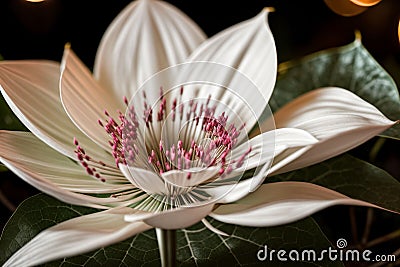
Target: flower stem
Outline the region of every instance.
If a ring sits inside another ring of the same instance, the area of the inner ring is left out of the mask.
[[[156,232],[159,248],[161,260],[162,267],[172,267],[176,266],[176,231],[174,230],[168,230],[157,228],[156,227]]]

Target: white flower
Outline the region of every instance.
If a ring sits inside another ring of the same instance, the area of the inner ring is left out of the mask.
[[[284,182],[261,185],[266,176],[304,167],[324,160],[351,149],[395,124],[384,116],[373,106],[346,90],[338,88],[326,88],[315,90],[302,96],[285,106],[274,115],[277,129],[264,132],[245,142],[235,131],[249,132],[265,108],[255,92],[243,89],[237,92],[251,106],[256,117],[249,116],[245,125],[233,125],[228,132],[215,130],[224,118],[233,114],[211,114],[213,118],[195,129],[206,135],[213,146],[213,151],[206,151],[206,145],[199,142],[192,146],[190,133],[179,142],[168,142],[156,134],[148,148],[131,147],[138,158],[129,158],[122,136],[123,125],[110,119],[121,117],[122,123],[127,124],[126,118],[116,111],[125,109],[124,97],[130,99],[145,80],[162,69],[182,62],[205,61],[221,63],[236,69],[250,78],[261,91],[262,99],[269,99],[275,83],[277,64],[274,40],[267,24],[268,8],[254,18],[234,26],[207,40],[199,28],[181,12],[167,3],[149,0],[141,0],[131,4],[114,20],[102,40],[96,57],[94,77],[67,45],[61,64],[45,61],[4,61],[0,63],[0,78],[1,92],[14,112],[32,133],[0,131],[0,159],[7,167],[36,188],[67,203],[98,208],[104,211],[69,220],[43,231],[11,257],[4,266],[31,266],[59,258],[79,254],[120,241],[151,228],[175,229],[187,227],[201,220],[214,231],[204,218],[208,215],[223,222],[252,226],[270,226],[288,223],[305,217],[323,208],[337,204],[372,205],[312,184],[297,182]],[[259,166],[254,178],[240,181],[236,186],[224,183],[224,178]],[[212,95],[212,99],[224,104],[224,90]],[[171,110],[179,106],[179,96],[175,105],[173,98],[163,101]],[[207,188],[203,186],[205,181],[223,181]],[[137,120],[143,122],[141,113],[130,112],[126,115],[137,115]],[[192,98],[207,97],[201,89]],[[160,205],[160,197],[168,200],[170,206]],[[148,95],[159,95],[159,88],[154,88]],[[169,160],[165,160],[161,152],[169,150]],[[197,160],[184,167],[184,159]],[[203,169],[188,176],[187,167],[192,170]],[[260,129],[268,128],[269,121],[263,121]],[[201,113],[199,105],[190,115]],[[239,103],[235,110],[247,110]],[[173,120],[161,114],[161,121]],[[154,109],[153,120],[157,119],[158,110]],[[150,138],[138,128],[139,135]],[[189,87],[184,92],[192,93]],[[146,100],[142,95],[139,101]]]

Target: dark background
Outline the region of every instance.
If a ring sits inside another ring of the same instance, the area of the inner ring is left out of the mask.
[[[280,62],[326,48],[346,44],[352,41],[354,37],[354,30],[359,29],[362,34],[364,44],[378,61],[392,71],[389,66],[399,59],[399,44],[397,34],[397,27],[400,16],[400,2],[396,0],[385,0],[358,16],[346,18],[335,14],[324,4],[323,0],[251,0],[247,1],[209,0],[196,1],[178,0],[169,1],[188,15],[210,36],[234,24],[252,17],[259,13],[264,7],[271,6],[276,8],[276,12],[270,15],[270,23],[277,45]],[[92,66],[96,50],[102,35],[111,21],[130,1],[126,0],[103,1],[95,0],[47,0],[41,3],[33,3],[22,0],[2,0],[0,4],[0,53],[7,59],[45,58],[60,61],[65,42],[71,42],[74,50],[88,66]]]
[[[250,0],[246,1],[206,0],[199,1],[191,0],[171,0],[170,2],[179,8],[190,17],[210,36],[232,25],[255,16],[265,7],[272,6],[277,10],[269,16],[270,25],[276,41],[279,62],[297,58],[322,49],[348,44],[354,40],[354,30],[360,30],[363,44],[375,58],[393,77],[398,85],[400,84],[400,49],[397,29],[400,16],[400,0],[385,0],[361,14],[354,17],[343,17],[334,13],[324,4],[323,0]],[[0,53],[6,60],[31,59],[47,59],[60,61],[65,43],[70,42],[74,50],[87,65],[92,68],[97,47],[104,32],[111,21],[130,1],[126,0],[103,1],[89,0],[47,0],[41,3],[32,3],[22,0],[0,0]],[[16,206],[27,197],[36,193],[36,190],[27,185],[18,178],[6,171],[0,174],[0,189],[10,202],[11,206]],[[399,155],[399,142],[387,139],[374,163],[385,169],[396,178],[400,178]],[[348,208],[329,208],[318,215],[330,228],[329,232],[350,232]],[[2,229],[12,212],[5,205],[0,203],[0,229]],[[368,159],[366,152],[377,139],[376,138],[351,153]],[[389,227],[385,224],[392,218],[383,216],[382,220],[375,218],[373,230]],[[386,254],[400,247],[400,242],[391,242]],[[356,210],[357,219],[363,221],[365,217],[364,210]],[[343,216],[344,220],[338,220],[336,216]],[[331,218],[335,224],[328,225]]]

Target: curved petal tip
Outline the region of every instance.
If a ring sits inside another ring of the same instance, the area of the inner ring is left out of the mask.
[[[264,8],[263,8],[262,12],[265,13],[263,12],[267,13],[271,13],[276,11],[277,10],[273,7],[266,7]]]

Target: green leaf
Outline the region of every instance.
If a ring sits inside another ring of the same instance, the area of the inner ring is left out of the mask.
[[[4,166],[4,165],[0,163],[0,172],[3,172],[8,171],[8,168]]]
[[[271,249],[314,249],[318,250],[328,249],[331,245],[312,218],[306,219],[286,226],[267,228],[252,228],[223,224],[217,221],[210,220],[213,225],[229,234],[229,237],[223,237],[215,234],[207,229],[204,225],[200,223],[182,231],[177,231],[177,257],[179,266],[229,266],[252,265],[275,266],[320,266],[343,266],[341,262],[286,262],[270,261],[260,262],[257,258],[257,252],[266,245]],[[7,224],[0,239],[0,264],[4,263],[7,258],[41,231],[62,221],[78,216],[94,212],[94,209],[69,205],[43,194],[39,194],[22,203]],[[160,266],[160,261],[155,232],[151,230],[119,243],[86,254],[45,264],[46,266]]]
[[[0,93],[0,129],[3,130],[21,130],[26,131],[27,129],[26,128],[14,114],[9,107],[4,99]]]
[[[275,111],[290,101],[303,94],[314,89],[323,87],[334,86],[348,89],[375,106],[389,118],[393,120],[400,120],[400,97],[395,83],[391,77],[374,59],[364,47],[359,40],[355,40],[354,42],[346,46],[318,52],[305,57],[299,60],[290,61],[279,66],[279,73],[277,83],[270,102],[271,109]],[[395,126],[383,133],[383,136],[400,139],[400,126]]]
[[[394,211],[400,212],[400,183],[385,171],[373,165],[349,155],[345,154],[309,167],[272,177],[268,181],[302,181],[320,185],[334,190],[344,194],[350,197],[366,201]]]

